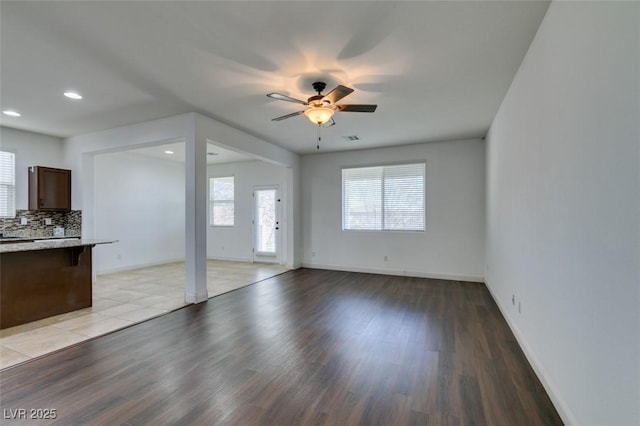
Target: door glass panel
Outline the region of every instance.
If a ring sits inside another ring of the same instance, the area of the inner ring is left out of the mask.
[[[256,211],[257,251],[264,254],[276,254],[276,189],[269,189],[267,190],[258,190],[255,192],[256,202]]]

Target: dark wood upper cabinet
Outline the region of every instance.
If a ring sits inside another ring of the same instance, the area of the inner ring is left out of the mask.
[[[71,170],[52,168],[40,166],[29,167],[29,210],[71,210]]]

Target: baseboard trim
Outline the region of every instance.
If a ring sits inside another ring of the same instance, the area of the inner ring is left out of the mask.
[[[183,262],[186,260],[183,258],[176,259],[172,259],[158,262],[153,262],[149,263],[132,265],[124,267],[110,268],[94,272],[96,276],[115,273],[124,272],[150,267],[179,262]],[[253,259],[249,258],[221,257],[208,257],[207,260],[212,260],[229,261],[236,262],[253,263]],[[301,266],[297,266],[289,269],[296,269]],[[290,265],[285,265],[288,267]]]
[[[212,256],[208,256],[207,259],[210,260],[230,261],[237,262],[246,262],[251,263],[252,259],[249,257],[230,257]]]
[[[447,280],[460,281],[477,282],[484,283],[484,277],[480,276],[463,275],[457,274],[439,273],[405,270],[400,270],[373,268],[340,265],[320,264],[302,262],[302,267],[313,269],[322,269],[364,273],[371,273],[385,275],[403,276],[423,278],[440,279]]]
[[[130,271],[138,269],[168,264],[170,263],[183,262],[186,260],[183,258],[175,258],[177,259],[172,259],[155,262],[146,263],[126,266],[114,268],[109,268],[94,272],[96,276],[114,273]]]
[[[188,303],[192,303],[196,304],[205,302],[207,301],[209,297],[207,292],[201,293],[194,293],[186,292],[185,290],[185,302]]]
[[[558,413],[565,425],[577,425],[578,423],[575,417],[564,400],[560,395],[557,389],[526,339],[518,327],[507,314],[506,310],[494,293],[489,283],[487,281],[486,286],[490,294],[515,337],[525,356],[545,389]]]

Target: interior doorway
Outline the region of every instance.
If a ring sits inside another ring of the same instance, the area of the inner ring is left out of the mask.
[[[254,186],[253,191],[254,206],[253,221],[253,262],[281,263],[281,237],[280,225],[281,221],[281,201],[279,187],[278,185],[271,185],[267,186]]]

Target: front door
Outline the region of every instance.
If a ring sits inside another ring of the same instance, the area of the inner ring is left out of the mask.
[[[277,185],[272,186],[264,186],[254,187],[253,195],[254,199],[254,210],[253,221],[254,233],[254,261],[259,262],[280,263],[280,204],[279,189]]]

